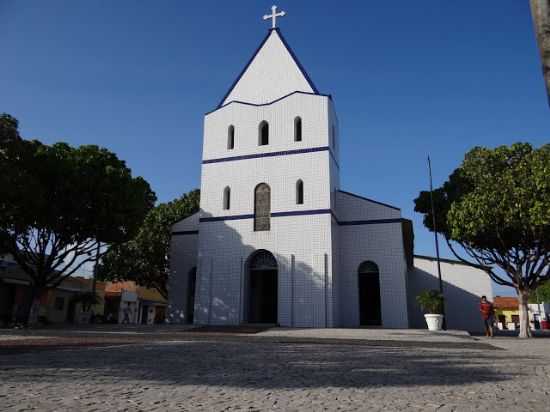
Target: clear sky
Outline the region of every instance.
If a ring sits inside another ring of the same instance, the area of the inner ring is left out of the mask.
[[[477,144],[491,147],[525,140],[536,146],[550,142],[550,118],[527,1],[510,0],[416,1],[301,1],[277,3],[288,15],[278,21],[284,35],[320,91],[334,96],[341,127],[341,188],[401,207],[404,217],[414,219],[416,253],[434,255],[433,238],[413,210],[413,198],[427,186],[426,157],[429,152],[433,162],[435,184],[440,185],[459,164],[465,152]],[[146,1],[0,0],[0,112],[7,112],[19,118],[23,137],[36,137],[48,143],[64,140],[74,145],[97,144],[116,152],[135,172],[149,180],[160,201],[166,201],[199,186],[203,114],[215,107],[264,37],[269,26],[260,16],[269,12],[272,1]]]

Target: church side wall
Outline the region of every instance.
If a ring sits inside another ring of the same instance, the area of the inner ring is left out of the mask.
[[[408,328],[406,277],[407,271],[403,247],[401,222],[391,223],[349,226],[340,226],[340,267],[337,275],[340,280],[340,309],[341,313],[340,320],[342,326],[351,327],[359,326],[358,268],[361,263],[368,260],[374,262],[379,267],[382,320],[382,326],[386,328]]]
[[[484,328],[479,311],[479,303],[481,296],[485,295],[490,300],[494,299],[490,277],[483,270],[458,263],[453,263],[442,261],[441,267],[444,295],[446,299],[445,305],[447,324],[448,329],[456,329],[474,332],[482,332]],[[425,290],[434,289],[439,290],[437,263],[434,259],[414,257],[414,267],[409,273],[409,295],[410,321],[411,327],[426,329],[426,324],[423,314],[416,300],[416,296]]]
[[[170,323],[188,323],[187,314],[187,310],[189,279],[189,274],[192,268],[197,266],[198,240],[198,234],[185,234],[183,235],[173,235],[171,239],[170,252],[170,275],[168,281],[169,304],[167,309],[168,315],[166,320]]]
[[[359,327],[359,288],[358,269],[360,264],[365,261],[375,262],[379,269],[382,319],[382,326],[389,328],[408,328],[407,291],[407,271],[401,223],[401,214],[398,209],[367,200],[354,195],[341,192],[337,192],[337,216],[340,223],[338,228],[339,252],[339,263],[336,275],[340,302],[339,309],[340,313],[339,322],[342,326],[351,327]],[[395,222],[365,224],[365,221],[373,221],[381,219],[395,219]]]

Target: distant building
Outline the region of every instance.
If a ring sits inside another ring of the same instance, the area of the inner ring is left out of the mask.
[[[124,282],[112,283],[96,282],[96,293],[99,298],[99,302],[91,307],[90,311],[84,311],[80,298],[84,294],[89,294],[92,289],[92,279],[76,276],[65,279],[58,287],[47,288],[42,294],[40,298],[41,303],[39,315],[39,320],[46,323],[88,323],[92,313],[96,322],[105,322],[109,314],[109,321],[122,324],[127,314],[130,324],[149,324],[163,322],[166,303],[165,299],[155,290],[139,287],[133,282]],[[17,264],[9,254],[0,254],[0,327],[15,323],[22,323],[26,321],[31,301],[31,279]]]
[[[499,329],[515,330],[519,328],[519,303],[517,297],[512,297],[496,296],[494,300],[495,314]],[[539,304],[533,303],[528,304],[530,327],[533,329],[541,328],[540,321],[550,321],[550,303],[541,303]]]
[[[128,281],[126,282],[107,282],[105,288],[105,302],[104,321],[108,323],[131,324],[151,324],[164,322],[167,302],[158,291],[138,286],[134,282]]]
[[[519,327],[519,305],[517,297],[500,296],[496,296],[493,303],[494,305],[496,320],[498,323],[499,329],[507,329],[514,330]]]

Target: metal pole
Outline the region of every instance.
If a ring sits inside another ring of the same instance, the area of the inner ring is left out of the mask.
[[[433,188],[431,162],[429,155],[428,157],[429,180],[430,190],[430,197],[432,216],[432,220],[436,252],[436,257],[438,273],[439,285],[439,291],[443,296],[443,286],[441,270],[439,246],[437,229],[436,220],[435,208],[433,196]],[[443,320],[443,330],[446,330],[445,303],[442,308],[444,317]]]

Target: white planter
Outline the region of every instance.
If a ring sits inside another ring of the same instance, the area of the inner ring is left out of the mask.
[[[431,331],[438,331],[442,330],[443,320],[443,315],[439,314],[424,314],[428,328]]]

